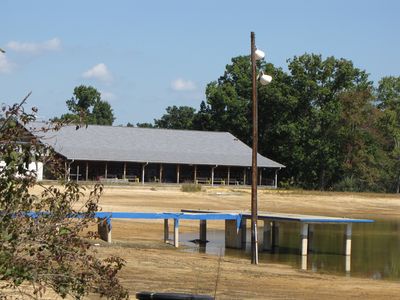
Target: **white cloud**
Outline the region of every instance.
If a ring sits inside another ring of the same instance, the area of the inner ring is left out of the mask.
[[[5,54],[0,52],[0,73],[7,73],[11,71],[13,69],[14,65],[14,64],[10,62],[7,58]]]
[[[82,76],[82,77],[90,79],[96,79],[100,80],[104,82],[108,82],[112,81],[112,76],[107,67],[104,63],[99,63],[83,73]]]
[[[35,42],[26,42],[10,41],[5,47],[16,52],[32,54],[38,54],[49,51],[56,51],[61,49],[61,40],[58,38],[54,38],[43,42],[33,43]]]
[[[194,82],[190,80],[187,80],[180,78],[177,79],[171,82],[171,88],[175,91],[192,91],[197,89],[197,88]]]

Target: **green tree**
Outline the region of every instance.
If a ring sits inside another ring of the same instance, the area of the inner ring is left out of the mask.
[[[400,193],[400,77],[395,77],[391,76],[389,77],[385,77],[380,80],[377,92],[378,107],[383,111],[383,114],[381,122],[382,128],[389,142],[387,149],[391,159],[391,164],[390,168],[391,178],[390,182],[392,182],[393,189],[396,193]]]
[[[306,187],[324,189],[331,187],[340,177],[340,153],[341,145],[338,136],[338,129],[340,118],[340,103],[338,97],[344,91],[355,89],[369,89],[372,83],[368,81],[368,76],[365,72],[354,67],[352,61],[330,57],[323,59],[321,55],[308,54],[288,60],[293,95],[297,100],[297,105],[293,112],[297,119],[297,131],[295,143],[302,147],[298,157],[294,158],[293,163],[296,164],[297,181]]]
[[[105,125],[112,125],[115,119],[113,113],[111,106],[107,101],[99,100],[93,105],[93,109],[91,114],[90,115],[89,120],[90,124]]]
[[[379,124],[382,117],[382,112],[378,110],[374,104],[375,98],[370,90],[350,90],[340,94],[338,98],[340,105],[340,119],[338,131],[338,140],[340,141],[341,149],[339,158],[341,162],[340,171],[340,178],[335,186],[340,190],[365,191],[365,190],[376,191],[385,191],[387,179],[387,165],[389,162],[385,146],[387,143],[383,134],[379,129]]]
[[[166,108],[166,113],[159,119],[154,120],[155,127],[173,129],[193,129],[193,122],[195,114],[195,109],[191,107],[185,106],[179,106],[181,107],[174,106],[170,106]]]
[[[204,101],[202,101],[200,105],[200,108],[198,112],[194,115],[193,122],[193,129],[200,130],[213,130],[213,129],[211,125],[211,115],[209,107],[208,107]]]
[[[228,131],[246,143],[250,144],[250,119],[251,79],[251,70],[248,56],[241,56],[232,59],[232,63],[226,66],[224,74],[219,79],[208,84],[206,90],[206,94],[207,104],[203,103],[195,120],[195,124],[198,129],[203,129],[219,131]]]
[[[96,235],[88,229],[97,224],[95,213],[98,209],[98,202],[102,192],[102,185],[95,185],[87,197],[84,193],[84,188],[72,182],[65,182],[60,186],[43,186],[36,181],[36,173],[28,168],[30,163],[44,160],[53,173],[61,179],[61,163],[51,149],[38,142],[34,136],[28,135],[24,126],[35,119],[36,108],[29,114],[22,108],[26,98],[20,103],[4,109],[0,116],[4,119],[0,126],[0,147],[1,159],[4,163],[0,169],[0,299],[7,298],[8,293],[22,293],[21,297],[28,296],[34,298],[45,296],[46,289],[52,289],[62,297],[71,296],[78,300],[92,292],[111,299],[120,299],[128,297],[126,290],[121,286],[117,277],[118,272],[125,263],[119,257],[98,258],[89,240]],[[40,195],[32,193],[33,187],[43,190]],[[43,126],[42,131],[53,130],[53,126]],[[54,124],[55,129],[60,124]]]
[[[94,87],[81,85],[74,88],[73,97],[66,101],[67,107],[70,112],[62,115],[60,119],[66,121],[83,121],[88,124],[108,125],[112,125],[115,119],[111,105],[107,101],[101,100],[101,93],[97,91]]]
[[[136,126],[140,128],[155,128],[154,124],[145,122],[146,123],[137,123]]]

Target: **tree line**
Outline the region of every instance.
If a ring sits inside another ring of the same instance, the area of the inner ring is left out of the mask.
[[[288,59],[287,71],[263,60],[258,62],[258,70],[273,76],[273,82],[267,86],[258,85],[259,117],[259,153],[286,165],[285,169],[281,171],[281,186],[286,187],[297,187],[309,189],[348,191],[400,192],[400,77],[387,76],[381,79],[375,87],[367,72],[354,66],[350,60],[311,54],[306,54]],[[228,131],[250,146],[252,125],[251,104],[251,68],[249,56],[233,57],[221,77],[207,85],[205,93],[206,100],[201,102],[198,109],[188,106],[168,106],[164,115],[150,123],[136,123],[140,127],[218,131]],[[112,109],[109,103],[101,99],[101,95],[94,87],[81,86],[74,88],[74,96],[65,102],[70,112],[57,119],[64,120],[85,120],[87,124],[112,125],[115,119]],[[131,122],[126,126],[134,127]]]
[[[400,77],[387,76],[381,79],[376,88],[365,71],[355,67],[351,60],[329,57],[324,59],[321,55],[305,54],[288,60],[288,71],[284,70],[264,61],[258,62],[258,69],[273,76],[273,82],[267,86],[258,85],[259,117],[259,152],[264,155],[285,165],[285,169],[280,172],[283,186],[309,189],[350,191],[399,192],[400,186]],[[206,86],[206,101],[202,101],[198,110],[188,106],[170,106],[166,108],[166,113],[152,123],[138,123],[137,127],[147,127],[219,131],[228,131],[250,146],[251,142],[251,95],[252,91],[251,78],[251,67],[248,56],[234,57],[226,67],[223,75]]]

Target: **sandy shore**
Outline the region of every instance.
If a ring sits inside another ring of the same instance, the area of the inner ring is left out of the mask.
[[[129,289],[133,300],[135,292],[142,291],[173,292],[183,292],[216,295],[216,299],[395,299],[400,296],[400,282],[386,281],[321,274],[298,270],[286,265],[262,263],[257,266],[251,265],[248,259],[218,256],[186,252],[164,244],[162,240],[163,234],[162,221],[135,221],[115,220],[113,224],[113,238],[115,242],[111,245],[101,242],[98,251],[101,256],[116,254],[128,261],[121,274],[121,281]],[[137,187],[106,187],[101,202],[102,211],[128,211],[147,212],[178,211],[182,209],[241,210],[248,210],[250,206],[250,189],[210,188],[198,193],[183,193],[178,188],[158,186]],[[327,193],[296,191],[281,191],[259,190],[259,210],[264,211],[311,214],[346,217],[381,219],[398,218],[400,214],[400,197],[395,195],[335,193]],[[198,222],[182,222],[181,231],[198,231]],[[211,226],[223,229],[223,222],[214,222]]]

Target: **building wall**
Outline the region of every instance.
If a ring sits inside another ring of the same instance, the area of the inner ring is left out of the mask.
[[[36,173],[36,177],[38,181],[39,181],[43,180],[43,163],[41,162],[33,162],[29,164],[28,169],[29,171],[34,172]],[[6,164],[4,161],[0,161],[0,170],[6,166]]]

